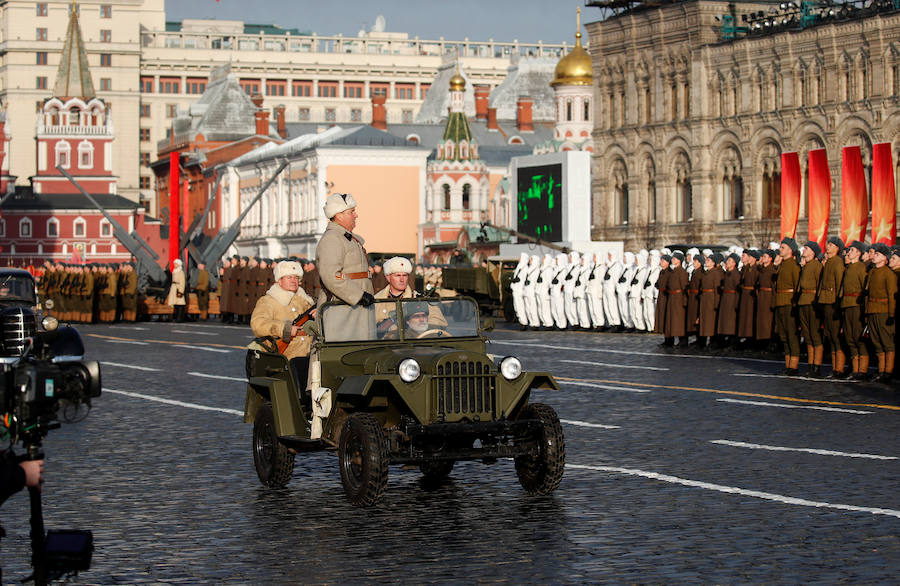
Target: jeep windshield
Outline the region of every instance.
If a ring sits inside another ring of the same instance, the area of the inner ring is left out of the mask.
[[[16,275],[8,275],[0,278],[0,303],[24,302],[30,305],[35,305],[35,300],[34,283],[30,278]]]
[[[363,341],[386,341],[468,337],[479,336],[479,318],[477,306],[472,299],[464,298],[420,298],[393,300],[378,300],[371,307],[349,306],[342,304],[328,304],[323,306],[320,317],[322,330],[326,342]]]

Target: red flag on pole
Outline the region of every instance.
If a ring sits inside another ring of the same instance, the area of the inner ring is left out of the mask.
[[[808,167],[808,239],[818,243],[821,249],[824,249],[827,238],[832,186],[827,156],[825,149],[814,149],[809,152]]]
[[[795,238],[799,215],[800,193],[800,175],[799,156],[797,152],[782,153],[781,194],[781,238],[788,237]]]
[[[895,189],[891,148],[891,143],[878,143],[873,146],[872,193],[872,243],[880,242],[890,245],[895,245],[897,235]]]
[[[860,150],[858,146],[843,147],[842,154],[841,206],[841,230],[840,235],[844,243],[848,245],[855,240],[864,241],[868,220],[868,203],[866,183]]]
[[[180,171],[179,167],[180,157],[180,152],[171,152],[169,159],[169,166],[170,166],[168,187],[169,193],[169,264],[178,257],[179,249],[179,221]]]

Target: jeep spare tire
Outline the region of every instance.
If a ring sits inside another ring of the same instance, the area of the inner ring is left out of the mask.
[[[388,475],[388,455],[385,435],[380,423],[369,413],[354,413],[347,418],[342,427],[338,449],[341,479],[347,497],[354,506],[372,506],[379,502],[383,496],[386,487]]]
[[[531,403],[523,408],[518,419],[536,419],[540,421],[540,429],[537,433],[539,448],[537,455],[523,455],[515,457],[515,466],[520,484],[529,494],[546,495],[551,493],[560,485],[565,465],[565,441],[560,421],[553,408],[545,404]]]
[[[258,476],[263,485],[273,488],[281,488],[287,485],[291,478],[294,464],[294,454],[278,441],[272,407],[270,402],[264,402],[259,406],[255,415],[253,431],[253,457]]]

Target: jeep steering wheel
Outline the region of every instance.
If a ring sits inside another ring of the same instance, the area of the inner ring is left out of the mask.
[[[424,338],[434,334],[434,337],[449,337],[452,335],[445,330],[436,328],[432,329],[428,329],[415,337],[418,339]]]

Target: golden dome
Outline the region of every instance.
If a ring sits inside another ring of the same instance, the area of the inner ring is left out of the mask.
[[[451,91],[464,91],[466,83],[465,79],[461,76],[457,70],[454,76],[450,79],[449,86]]]
[[[555,73],[554,80],[549,84],[554,87],[561,85],[585,85],[590,86],[592,83],[592,68],[591,59],[588,53],[581,45],[581,34],[580,31],[576,33],[576,43],[571,52],[560,60],[555,69]]]

